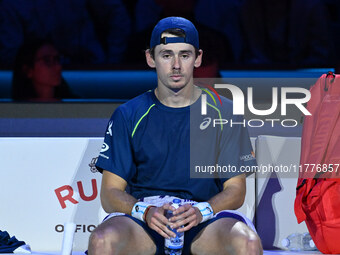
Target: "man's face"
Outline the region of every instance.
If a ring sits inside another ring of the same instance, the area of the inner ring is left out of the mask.
[[[61,78],[62,67],[60,61],[60,57],[58,51],[51,45],[47,44],[44,45],[37,51],[33,67],[29,69],[27,74],[28,78],[32,79],[33,84],[40,86],[49,87],[54,87],[60,85],[62,77]]]
[[[183,43],[171,43],[164,45],[165,44],[156,45],[154,53],[154,59],[147,55],[147,61],[150,67],[156,68],[158,79],[158,86],[164,86],[176,92],[180,90],[189,84],[193,84],[193,71],[194,67],[199,67],[201,63],[201,56],[202,58],[201,50],[199,56],[195,57],[195,48],[191,44]],[[172,35],[167,35],[165,36],[169,37]]]

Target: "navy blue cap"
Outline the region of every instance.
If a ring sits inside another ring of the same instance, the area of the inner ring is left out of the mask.
[[[159,21],[154,28],[152,32],[150,43],[150,49],[160,44],[175,43],[187,43],[192,45],[198,49],[199,47],[199,39],[198,32],[193,23],[186,19],[181,17],[168,17]],[[180,29],[184,31],[186,37],[165,37],[161,38],[162,33],[168,29]]]

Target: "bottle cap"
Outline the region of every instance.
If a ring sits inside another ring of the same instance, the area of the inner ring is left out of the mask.
[[[173,199],[173,203],[178,204],[182,203],[181,202],[181,200],[179,199]]]
[[[289,239],[286,238],[282,240],[281,243],[283,247],[288,247],[290,243]]]
[[[311,248],[315,248],[316,246],[313,240],[311,240],[310,239],[309,244]]]

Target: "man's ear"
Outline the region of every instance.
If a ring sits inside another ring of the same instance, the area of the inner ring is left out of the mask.
[[[148,49],[145,51],[146,61],[149,67],[154,68],[155,68],[156,65],[155,64],[154,58],[151,56],[150,49]]]
[[[195,61],[194,66],[197,68],[201,66],[202,60],[203,50],[200,49],[199,52],[198,56],[197,56]]]

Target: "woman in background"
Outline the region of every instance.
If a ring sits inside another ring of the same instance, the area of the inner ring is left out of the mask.
[[[17,54],[14,66],[12,84],[12,100],[37,101],[58,101],[64,98],[77,98],[71,92],[67,84],[61,74],[62,72],[61,57],[57,49],[50,43],[46,41],[33,42],[35,43],[24,44],[20,49]]]

